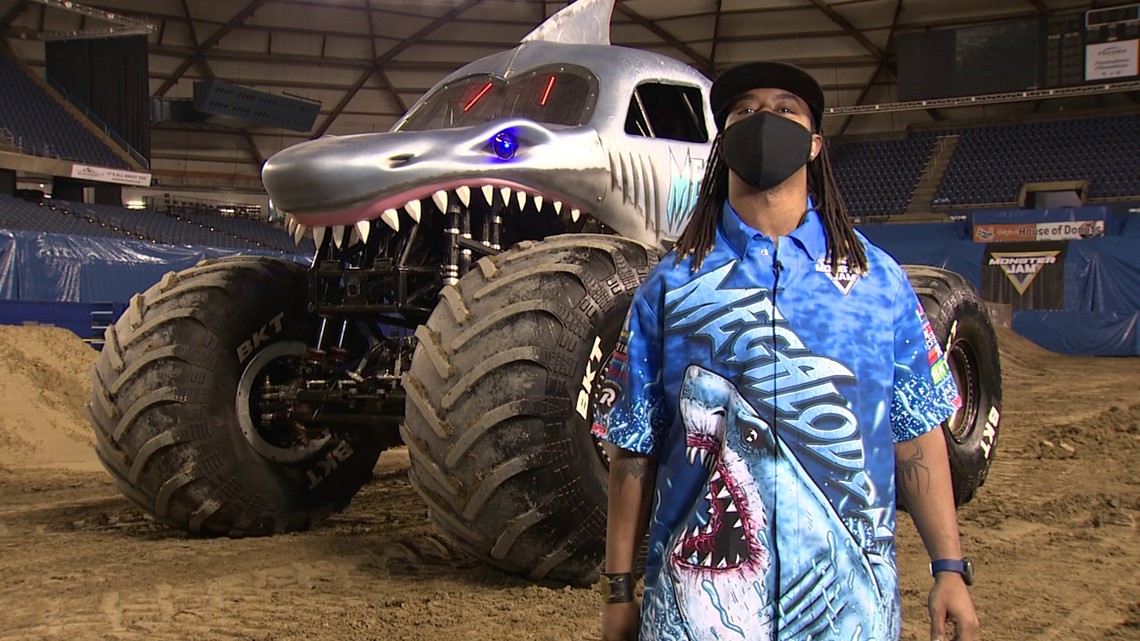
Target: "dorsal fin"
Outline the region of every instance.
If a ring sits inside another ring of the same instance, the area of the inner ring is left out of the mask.
[[[551,42],[567,44],[610,45],[610,22],[615,3],[614,0],[578,0],[550,17],[521,40],[521,42]]]

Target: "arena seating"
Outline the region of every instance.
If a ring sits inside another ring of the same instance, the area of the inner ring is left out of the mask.
[[[915,133],[902,140],[895,140],[847,143],[837,147],[833,161],[838,184],[850,214],[861,218],[889,216],[900,214],[906,209],[912,193],[932,150],[936,136],[932,132]]]
[[[30,230],[74,235],[116,237],[173,245],[183,245],[238,249],[265,249],[296,253],[313,253],[315,249],[311,238],[305,239],[298,249],[285,230],[259,221],[187,213],[171,215],[150,211],[132,210],[117,206],[45,201],[42,205],[0,194],[0,228]]]
[[[1016,203],[1022,183],[1089,179],[1088,198],[1120,198],[1140,196],[1140,114],[964,129],[958,130],[960,140],[932,203],[935,207]]]
[[[56,158],[98,166],[125,169],[131,168],[93,133],[85,127],[10,60],[0,54],[0,125],[11,139],[11,143],[24,154]]]
[[[1005,206],[1016,203],[1023,183],[1075,180],[1089,180],[1088,199],[1119,199],[1140,197],[1140,115],[1123,115],[1021,124],[949,129],[913,133],[901,140],[839,143],[832,154],[838,184],[851,213],[864,219],[898,215],[905,210],[938,135],[956,135],[960,138],[930,205],[936,209],[956,207]]]
[[[115,237],[123,235],[82,210],[82,205],[71,203],[53,203],[49,201],[39,204],[0,194],[0,228],[5,229],[41,231],[51,233],[87,236]]]

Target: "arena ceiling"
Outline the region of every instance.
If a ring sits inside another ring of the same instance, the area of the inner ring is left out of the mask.
[[[306,133],[267,128],[216,129],[166,124],[156,125],[152,133],[152,170],[166,184],[230,184],[236,187],[255,187],[261,163],[277,149],[322,135],[385,131],[417,98],[448,73],[474,59],[508,48],[567,2],[542,0],[101,0],[82,3],[95,11],[64,11],[62,0],[0,0],[0,25],[17,55],[33,66],[43,66],[43,48],[37,40],[55,33],[106,28],[99,11],[113,12],[133,22],[149,22],[149,71],[152,96],[191,98],[194,81],[211,78],[320,102],[320,111],[312,131]],[[1095,5],[1091,1],[1069,0],[617,0],[610,33],[614,44],[653,50],[686,61],[711,76],[734,63],[759,59],[787,60],[808,68],[824,86],[829,104],[841,106],[895,102],[897,87],[896,36],[905,31],[1082,11]],[[954,109],[828,118],[829,132],[898,131],[911,124],[957,117]]]

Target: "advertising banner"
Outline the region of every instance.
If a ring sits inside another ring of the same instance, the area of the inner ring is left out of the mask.
[[[1076,240],[1104,236],[1106,227],[1104,220],[1096,221],[1079,221],[1024,223],[975,224],[973,240],[980,243],[1032,242],[1041,241]]]
[[[76,163],[72,165],[71,174],[72,178],[102,182],[143,187],[148,187],[151,183],[151,174],[111,168],[84,165]]]
[[[1011,305],[1011,309],[1056,310],[1064,309],[1064,263],[1068,242],[1051,242],[1037,241],[1024,243],[992,243],[987,245],[983,259],[982,274],[982,296],[986,301]]]
[[[1107,80],[1128,78],[1140,75],[1140,68],[1138,64],[1140,49],[1140,40],[1127,40],[1086,45],[1086,64],[1085,79],[1089,81],[1098,80]]]

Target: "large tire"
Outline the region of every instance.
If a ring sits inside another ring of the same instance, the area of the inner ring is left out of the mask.
[[[121,491],[141,508],[168,525],[194,533],[235,536],[265,535],[309,528],[346,505],[370,475],[382,448],[382,436],[368,430],[352,430],[349,436],[328,433],[278,442],[263,433],[256,402],[258,381],[271,377],[274,383],[288,383],[305,348],[316,336],[316,318],[306,310],[306,277],[303,267],[285,261],[252,256],[208,261],[181,272],[167,274],[162,281],[132,299],[127,311],[106,333],[106,343],[93,371],[93,399],[88,409],[95,430],[97,455]]]
[[[997,444],[1001,412],[1001,383],[1000,360],[996,336],[984,304],[975,290],[964,278],[953,272],[930,267],[906,265],[905,269],[940,343],[946,352],[947,361],[959,390],[963,404],[961,409],[943,425],[949,453],[955,500],[958,505],[968,502],[985,481]]]
[[[402,436],[411,456],[410,481],[428,505],[431,519],[469,553],[505,571],[539,580],[582,585],[595,581],[603,560],[608,471],[604,456],[590,432],[593,384],[615,345],[634,292],[659,259],[655,250],[627,239],[601,235],[565,235],[536,243],[526,242],[501,255],[482,259],[455,287],[444,287],[441,303],[417,333],[419,341],[405,385],[407,400]]]

